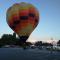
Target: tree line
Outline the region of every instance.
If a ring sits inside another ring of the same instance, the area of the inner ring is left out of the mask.
[[[20,42],[19,38],[17,38],[15,33],[12,34],[14,35],[10,34],[3,34],[1,38],[0,39],[0,47],[6,45],[19,45],[20,47]],[[45,42],[47,43],[43,43],[42,41],[37,41],[37,43],[36,41],[34,45],[37,46],[53,46],[53,44],[49,43]],[[27,43],[22,46],[29,46],[33,44],[30,42],[25,42]],[[60,39],[57,43],[58,46],[60,46]]]
[[[13,33],[13,35],[11,34],[3,34],[1,38],[0,39],[0,47],[6,45],[16,45],[21,46],[26,46],[27,45],[28,46],[32,44],[33,43],[28,42],[25,44],[23,44],[21,45],[20,40],[20,38],[16,37],[16,33]]]

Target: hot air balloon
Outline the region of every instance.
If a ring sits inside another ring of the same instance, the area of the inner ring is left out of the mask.
[[[37,9],[31,4],[29,3],[22,2],[20,3],[16,3],[12,5],[14,6],[9,7],[7,11],[6,18],[7,22],[9,26],[13,31],[17,33],[17,34],[20,38],[20,41],[24,43],[25,43],[28,38],[32,32],[36,27],[38,25],[39,19],[39,13]]]

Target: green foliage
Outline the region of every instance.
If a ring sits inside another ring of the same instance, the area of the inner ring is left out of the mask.
[[[17,39],[16,38],[14,35],[9,34],[5,34],[1,37],[0,42],[0,46],[7,45],[11,45],[16,44]]]
[[[60,39],[57,43],[58,46],[60,46]]]
[[[42,46],[42,41],[37,41],[35,44],[35,46]]]
[[[42,41],[37,41],[35,44],[35,46],[54,46],[50,43],[42,43]]]
[[[16,38],[16,33],[13,33],[13,35],[9,34],[3,34],[3,35],[0,39],[0,47],[7,45],[17,45],[23,47],[30,46],[32,44],[30,42],[22,43],[20,42],[20,38]]]

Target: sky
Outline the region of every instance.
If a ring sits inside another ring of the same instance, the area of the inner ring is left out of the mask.
[[[32,4],[38,9],[39,13],[39,23],[37,27],[35,29],[31,34],[28,40],[32,41],[43,40],[48,40],[52,38],[56,40],[59,40],[60,38],[60,0],[0,0],[0,37],[4,34],[13,34],[13,30],[9,27],[6,21],[6,15],[7,9],[13,5],[13,4],[23,2],[31,3]]]

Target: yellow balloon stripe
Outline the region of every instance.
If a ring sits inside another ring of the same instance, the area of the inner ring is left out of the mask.
[[[18,31],[18,35],[21,36],[26,36],[24,35],[29,36],[31,32],[32,32],[34,28],[33,28],[32,24],[28,24],[26,27]]]

